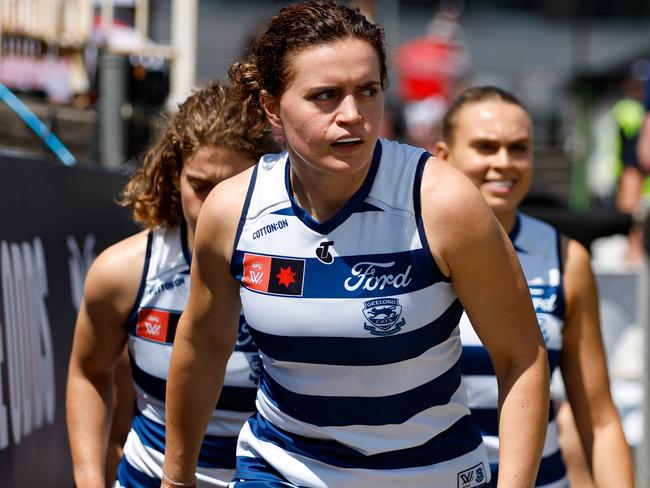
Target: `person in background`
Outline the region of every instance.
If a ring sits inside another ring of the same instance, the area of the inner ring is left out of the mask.
[[[130,207],[135,220],[147,229],[108,248],[92,264],[85,282],[84,299],[77,318],[67,386],[67,419],[76,485],[83,488],[104,487],[104,461],[114,407],[112,393],[114,370],[127,343],[136,399],[131,426],[117,473],[116,487],[160,487],[165,440],[165,395],[168,366],[179,316],[185,307],[189,291],[189,272],[197,219],[204,200],[216,184],[250,167],[261,155],[278,149],[267,131],[251,137],[247,115],[226,84],[215,83],[191,95],[164,127],[124,189],[121,203]],[[227,361],[223,394],[219,403],[212,406],[206,431],[202,432],[198,476],[201,486],[225,486],[233,474],[236,438],[243,423],[253,410],[259,372],[259,356],[242,316],[237,322],[237,339]]]
[[[650,173],[650,69],[647,69],[645,82],[644,105],[645,113],[643,122],[637,144],[637,153],[640,166],[646,173]]]
[[[472,425],[461,380],[458,323],[464,306],[493,357],[501,399],[502,470],[498,488],[531,486],[537,472],[548,412],[548,369],[546,353],[525,282],[512,247],[476,188],[459,172],[421,149],[378,138],[382,117],[387,71],[383,30],[355,10],[334,2],[316,1],[285,6],[271,19],[246,60],[230,67],[231,81],[262,130],[270,125],[284,131],[287,153],[264,156],[256,167],[218,185],[205,202],[197,227],[190,299],[179,323],[167,390],[167,435],[163,487],[192,486],[202,433],[221,388],[226,361],[236,339],[240,303],[261,354],[263,366],[255,413],[245,424],[239,437],[234,487],[358,487],[490,486],[487,458],[478,432]]]
[[[443,121],[443,138],[436,146],[435,155],[462,171],[479,189],[513,244],[525,274],[541,331],[546,343],[551,371],[559,366],[589,467],[598,487],[634,487],[632,459],[610,391],[605,355],[600,330],[597,290],[587,250],[576,241],[563,236],[552,226],[519,212],[518,207],[528,191],[532,177],[532,124],[528,112],[512,94],[495,87],[473,87],[461,93],[451,106]],[[461,321],[462,354],[461,368],[467,389],[472,418],[481,431],[486,444],[494,477],[499,477],[504,466],[499,460],[501,441],[497,427],[499,398],[490,355],[471,326],[471,316],[464,315]],[[557,488],[567,486],[566,472],[558,443],[555,413],[551,404],[547,434],[536,486]]]
[[[637,153],[637,147],[644,120],[643,93],[643,82],[633,76],[628,76],[623,82],[624,97],[617,102],[610,111],[610,115],[614,122],[617,129],[615,155],[615,171],[618,178],[617,186],[616,209],[620,212],[635,215],[639,215],[644,212],[645,201],[650,197],[650,179],[641,167]],[[627,263],[634,264],[640,263],[643,257],[643,228],[638,224],[633,226],[628,234],[628,247],[625,258]]]

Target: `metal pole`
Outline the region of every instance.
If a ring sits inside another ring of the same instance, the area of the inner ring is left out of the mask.
[[[112,29],[114,16],[113,4],[113,0],[102,0],[101,7],[101,28],[102,32],[107,40]]]
[[[170,92],[167,104],[168,109],[175,110],[178,104],[185,100],[195,86],[197,35],[198,0],[172,0],[172,13],[171,38],[174,51],[170,76]]]
[[[107,167],[119,167],[126,161],[125,148],[125,124],[121,109],[127,104],[127,75],[128,63],[125,57],[110,53],[105,51],[100,57],[100,96],[101,100],[100,107],[100,162]]]
[[[143,41],[147,42],[148,36],[149,12],[149,0],[137,0],[136,4],[135,13],[135,27],[137,31],[141,34]]]

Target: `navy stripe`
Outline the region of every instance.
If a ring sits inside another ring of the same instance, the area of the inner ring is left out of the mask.
[[[235,347],[235,351],[239,352],[248,353],[258,353],[258,348],[250,332],[250,326],[246,322],[245,317],[240,313],[238,335]]]
[[[225,410],[241,412],[251,412],[255,410],[255,404],[256,388],[248,387],[240,387],[224,385],[216,407],[217,410]],[[146,393],[163,402],[165,401],[166,384],[166,380],[150,375],[139,367],[134,360],[130,354],[132,374],[135,383]]]
[[[198,466],[208,468],[234,469],[236,462],[236,449],[237,437],[222,437],[205,435],[201,447],[199,454]],[[164,453],[165,445],[165,426],[157,423],[147,418],[140,412],[136,410],[132,423],[132,427],[144,445],[152,448],[161,453]]]
[[[272,215],[290,216],[294,216],[294,214],[293,210],[291,206],[284,208],[271,212]]]
[[[413,331],[389,336],[373,336],[365,338],[339,337],[328,337],[282,336],[261,332],[251,327],[251,333],[260,350],[271,358],[282,361],[335,365],[364,366],[388,364],[395,363],[416,357],[448,339],[457,326],[463,311],[459,300],[455,300],[439,317],[427,325]]]
[[[271,442],[285,451],[305,456],[330,465],[345,468],[384,470],[401,469],[432,465],[451,460],[471,452],[481,444],[482,439],[473,426],[469,416],[464,416],[446,430],[419,446],[401,450],[385,452],[372,455],[365,455],[336,441],[310,438],[287,433],[270,423],[258,414],[248,420],[253,435],[263,442]]]
[[[430,153],[424,152],[420,157],[418,162],[413,185],[413,199],[415,218],[417,224],[418,234],[427,258],[421,270],[435,276],[435,282],[442,281],[450,283],[451,279],[442,273],[432,256],[424,226],[421,209],[421,185],[424,169],[429,158],[432,157]]]
[[[463,375],[486,376],[495,376],[495,374],[491,360],[487,351],[484,347],[480,345],[474,346],[464,345],[462,349],[461,360],[461,372]],[[554,349],[547,349],[547,355],[551,374],[559,364],[561,356],[561,351]]]
[[[560,361],[561,357],[561,352],[562,351],[553,349],[554,350],[548,349],[547,350],[549,366],[549,371],[551,375],[555,369],[555,368],[559,366]]]
[[[542,458],[536,481],[536,486],[540,486],[552,483],[558,481],[566,476],[566,468],[562,459],[560,450],[559,450],[549,456]]]
[[[402,393],[379,397],[329,396],[322,396],[299,394],[285,388],[277,382],[264,370],[262,375],[260,387],[264,394],[284,413],[298,420],[317,426],[380,425],[404,423],[414,416],[434,406],[447,405],[461,383],[459,365],[457,363],[448,370],[439,376],[424,384]]]
[[[474,424],[484,436],[498,436],[498,409],[496,408],[471,408],[471,416]],[[552,402],[549,407],[549,423],[555,419],[555,411]]]
[[[301,298],[378,298],[415,292],[442,281],[446,281],[441,273],[433,272],[431,266],[432,258],[428,249],[417,249],[393,253],[339,256],[330,264],[324,264],[316,257],[300,257],[304,262],[304,277]],[[237,249],[232,258],[232,267],[235,279],[241,281],[243,274],[243,262],[246,251]],[[287,259],[296,259],[296,257],[274,256],[274,258]],[[279,279],[271,275],[272,283],[277,285]],[[253,253],[257,255],[269,256],[261,253]]]
[[[129,333],[134,334],[137,326],[138,318],[138,311],[141,300],[144,293],[149,266],[150,265],[153,236],[153,232],[151,229],[148,233],[147,240],[146,251],[142,276],[139,288],[132,308],[125,323],[125,328]]]
[[[363,201],[355,211],[354,213],[376,212],[383,212],[384,210],[366,201]]]
[[[463,344],[461,358],[461,374],[466,375],[495,376],[495,374],[490,357],[486,349],[481,345],[471,346]]]
[[[192,259],[192,255],[191,251],[189,247],[187,234],[188,230],[187,228],[187,224],[184,218],[182,218],[180,224],[180,228],[181,248],[188,267],[191,266]]]
[[[288,486],[293,487],[297,486],[290,483],[272,466],[262,458],[247,457],[241,456],[237,458],[237,468],[234,475],[233,480],[237,481],[235,487],[240,486],[240,482],[247,481],[250,483],[245,483],[245,487],[253,487],[257,485],[253,484],[259,482],[259,488],[265,488],[277,486],[282,487]]]
[[[372,159],[368,172],[361,186],[345,205],[336,214],[326,221],[321,223],[317,221],[303,209],[300,207],[293,196],[290,174],[290,159],[287,158],[285,174],[285,184],[287,192],[289,196],[294,214],[309,228],[323,235],[327,235],[344,222],[348,217],[354,213],[369,194],[379,167],[382,151],[381,143],[377,139]]]
[[[515,223],[513,228],[509,234],[509,237],[516,251],[524,254],[528,253],[524,249],[519,247],[515,241],[518,237],[520,233],[521,227],[521,219],[519,214],[517,214],[515,219]]]
[[[535,484],[535,486],[542,486],[556,482],[562,479],[566,476],[566,468],[563,462],[560,451],[559,450],[547,457],[542,458],[540,464]],[[498,464],[491,464],[490,467],[492,475],[492,481],[496,483],[498,476]]]
[[[126,457],[122,457],[121,461],[118,467],[117,475],[117,479],[124,488],[160,488],[161,480],[160,478],[151,477],[133,466],[126,460]]]
[[[249,185],[243,206],[234,241],[232,255],[234,258],[239,242],[240,236],[246,221],[246,218],[255,186],[258,168],[257,163],[254,167]],[[236,269],[233,267],[234,261],[233,257],[231,260],[230,271],[233,276],[237,276]]]

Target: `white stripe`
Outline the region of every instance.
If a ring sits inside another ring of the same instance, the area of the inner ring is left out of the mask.
[[[418,357],[396,363],[372,366],[357,366],[314,364],[278,361],[262,354],[265,368],[273,379],[285,388],[299,394],[325,396],[332,395],[339,397],[382,397],[407,392],[433,380],[446,372],[457,363],[462,349],[457,329],[448,340],[433,347]],[[409,371],[408,376],[403,373]]]
[[[498,383],[495,375],[463,375],[462,380],[466,387],[468,394],[468,404],[470,408],[485,409],[497,409],[498,403]]]
[[[251,291],[242,286],[240,290],[243,308],[248,322],[252,327],[259,331],[276,335],[330,337],[359,337],[374,338],[363,327],[364,320],[362,300],[354,299],[290,298],[264,294]],[[393,296],[399,299],[403,309],[409,311],[409,316],[403,315],[407,324],[395,335],[412,331],[427,325],[445,311],[456,299],[450,284],[445,282],[440,282],[412,293]],[[308,324],[296,324],[296,320],[286,320],[284,310],[291,310],[291,316],[311,318]],[[354,317],[359,317],[355,322]]]
[[[447,487],[456,487],[458,474],[482,462],[486,476],[490,476],[486,455],[482,445],[473,451],[455,459],[430,466],[390,470],[352,469],[338,468],[310,458],[284,451],[274,444],[260,441],[254,437],[246,423],[242,430],[237,456],[262,457],[291,482],[301,486],[319,488],[337,487],[354,488],[380,488],[384,487],[421,488],[426,486]]]
[[[165,380],[167,379],[168,372],[172,349],[171,344],[164,344],[148,340],[135,336],[129,336],[129,349],[138,367],[145,372],[157,378]],[[239,351],[234,351],[227,364],[224,385],[230,386],[247,387],[255,388],[258,385],[250,378],[251,372],[250,364],[247,358],[258,353],[247,353]]]
[[[171,344],[167,344],[144,339],[136,336],[129,336],[128,344],[130,353],[135,360],[136,365],[146,373],[160,379],[166,379],[168,372],[172,349]]]
[[[389,424],[377,426],[361,425],[320,427],[296,419],[279,410],[260,390],[257,397],[257,404],[258,410],[265,418],[278,427],[286,431],[306,437],[322,439],[332,439],[368,455],[418,446],[444,431],[470,412],[465,405],[465,393],[462,384],[452,396],[448,404],[432,407],[417,414],[402,424]]]
[[[257,248],[258,244],[263,243],[265,254],[280,256],[291,256],[295,258],[315,258],[315,248],[326,238],[321,234],[305,226],[300,219],[293,215],[282,215],[267,213],[253,220],[247,220],[243,228],[238,249],[243,252]],[[369,213],[354,213],[347,218],[346,225],[369,229],[380,227],[399,229],[399,232],[388,234],[382,239],[372,239],[370,230],[362,248],[364,254],[386,254],[418,249],[422,247],[418,234],[415,230],[416,226],[412,215],[400,209],[392,209],[384,205],[386,211]],[[334,256],[358,255],[360,246],[358,238],[338,227],[328,234],[327,239],[334,241],[334,245],[329,249]],[[288,225],[282,229],[278,228],[274,231],[253,237],[257,231],[273,225],[285,219]],[[414,235],[408,249],[404,248],[404,235]],[[306,241],[312,245],[305,245]]]

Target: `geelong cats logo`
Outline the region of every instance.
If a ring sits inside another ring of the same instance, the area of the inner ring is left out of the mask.
[[[398,299],[392,298],[381,298],[364,301],[363,313],[368,322],[364,322],[364,329],[370,331],[371,334],[383,336],[393,334],[401,330],[405,323],[405,319],[401,318],[402,308]]]

